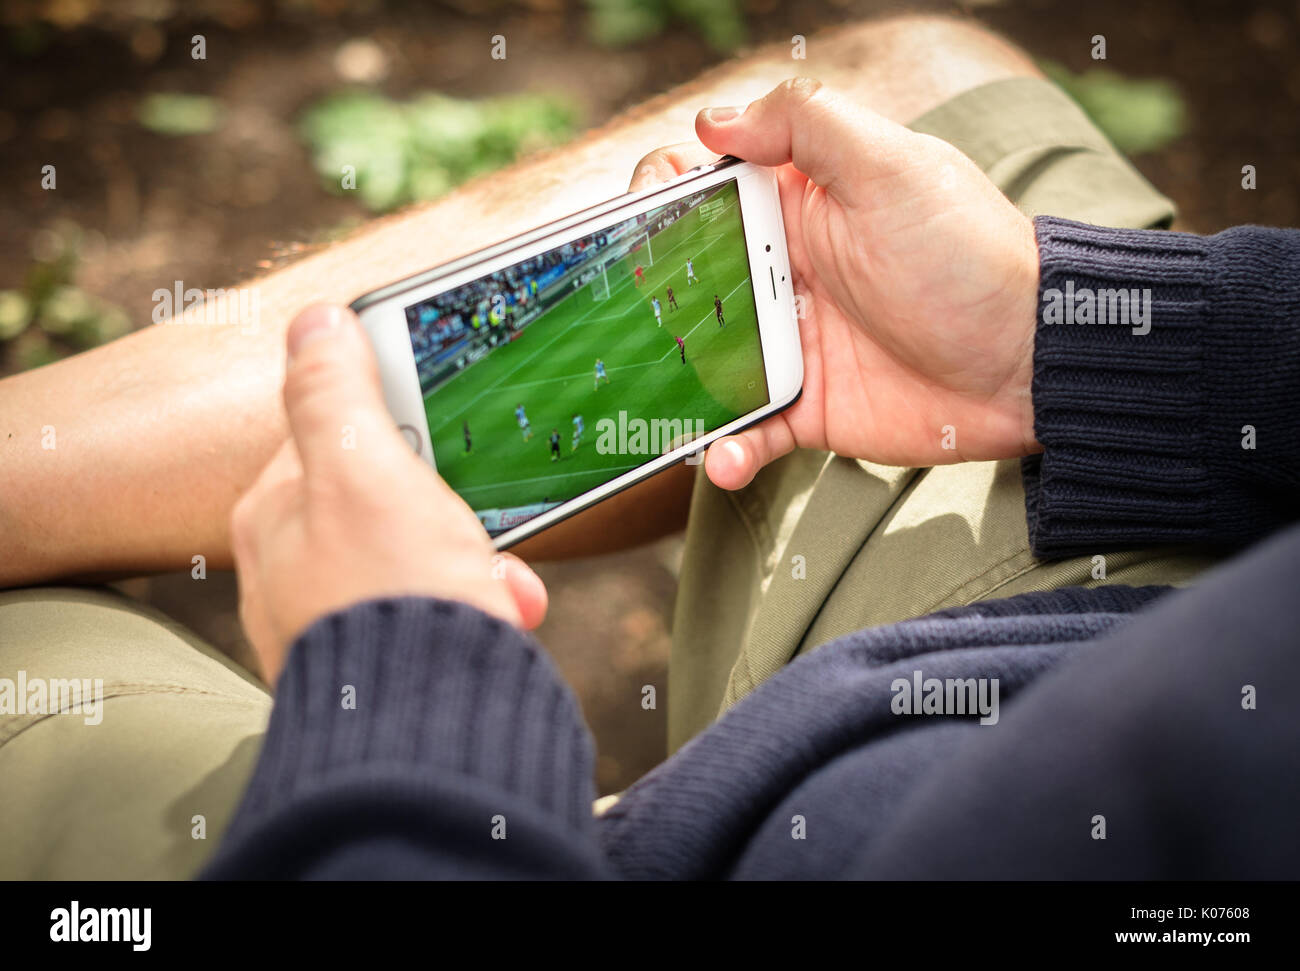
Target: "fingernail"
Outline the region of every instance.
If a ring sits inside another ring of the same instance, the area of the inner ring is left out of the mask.
[[[724,107],[717,107],[705,109],[704,113],[706,121],[712,124],[720,124],[729,122],[739,117],[743,114],[745,109],[741,107],[728,106]]]
[[[299,355],[304,348],[313,341],[335,334],[338,330],[343,319],[343,311],[341,307],[321,304],[307,308],[294,319],[289,327],[287,340],[289,360]]]

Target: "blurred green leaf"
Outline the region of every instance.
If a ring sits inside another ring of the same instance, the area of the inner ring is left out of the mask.
[[[78,343],[85,347],[97,346],[122,337],[131,332],[132,324],[129,315],[119,307],[97,302],[94,314],[80,322],[73,335]]]
[[[42,366],[76,351],[99,345],[125,335],[132,329],[130,318],[123,309],[74,285],[83,231],[80,226],[66,219],[39,231],[40,243],[32,248],[34,257],[27,269],[22,290],[0,291],[0,341],[12,340],[10,361],[21,370]]]
[[[20,371],[29,370],[55,362],[65,356],[40,330],[30,329],[15,342],[14,358]]]
[[[0,341],[12,339],[22,333],[32,321],[31,303],[24,294],[15,290],[0,291]]]
[[[1158,150],[1184,133],[1187,122],[1187,109],[1181,94],[1172,82],[1162,79],[1129,79],[1106,67],[1093,68],[1076,75],[1056,62],[1042,61],[1043,70],[1078,103],[1122,153],[1137,154]]]
[[[587,0],[588,10],[588,32],[593,41],[603,46],[617,48],[631,45],[658,36],[668,24],[667,3],[662,0]]]
[[[658,37],[675,22],[686,24],[697,33],[715,50],[726,53],[734,50],[745,43],[747,36],[746,24],[740,0],[586,0],[588,11],[588,33],[593,41],[603,46],[615,48],[628,46]]]
[[[744,17],[738,0],[671,0],[670,6],[679,18],[691,24],[711,47],[720,52],[731,52],[745,43],[747,35]]]
[[[329,97],[310,108],[303,116],[299,129],[311,147],[313,163],[325,186],[338,195],[355,191],[367,207],[381,211],[407,202],[438,197],[468,178],[504,166],[526,151],[559,143],[573,134],[577,113],[571,102],[554,97],[532,94],[473,101],[458,100],[433,92],[399,104],[372,92],[349,91]],[[352,189],[343,184],[349,175],[354,181]]]
[[[219,127],[221,116],[221,106],[217,100],[205,96],[170,93],[156,93],[146,96],[140,103],[137,114],[139,122],[146,128],[157,133],[172,136],[181,136],[208,133]]]
[[[58,337],[70,334],[80,325],[93,318],[98,313],[93,299],[86,292],[70,285],[59,288],[52,293],[40,309],[38,320],[39,325],[46,334]]]

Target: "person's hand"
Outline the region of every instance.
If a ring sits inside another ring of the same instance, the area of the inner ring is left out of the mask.
[[[704,147],[687,144],[657,150],[638,163],[633,189],[671,177],[721,153],[778,169],[794,288],[802,305],[801,338],[805,368],[803,396],[794,406],[750,429],[712,444],[705,459],[709,477],[724,489],[745,486],[762,466],[797,447],[817,448],[885,464],[915,466],[1021,456],[1036,451],[1030,393],[1038,272],[1033,224],[1006,199],[975,164],[946,142],[897,125],[811,81],[797,78],[743,109],[713,108],[699,112],[695,130]]]
[[[462,601],[515,625],[535,628],[545,614],[547,599],[543,583],[516,557],[496,555],[485,531],[468,506],[408,447],[386,409],[373,352],[354,314],[344,308],[320,305],[305,309],[290,325],[284,401],[292,434],[232,511],[231,536],[239,584],[241,620],[269,682],[275,683],[294,639],[317,618],[363,600],[396,595],[422,595]]]

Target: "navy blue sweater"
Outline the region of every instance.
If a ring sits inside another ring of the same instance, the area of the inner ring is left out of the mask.
[[[1039,324],[1035,344],[1034,408],[1042,455],[1024,463],[1028,521],[1034,550],[1043,557],[1152,543],[1259,544],[1184,593],[1155,588],[1068,589],[995,601],[850,635],[790,664],[628,792],[599,821],[591,816],[593,748],[573,698],[533,639],[465,605],[410,597],[365,603],[323,618],[296,642],[281,679],[263,751],[246,794],[206,877],[592,878],[957,877],[1298,877],[1300,865],[1294,822],[1300,812],[1300,667],[1293,593],[1300,571],[1300,530],[1291,530],[1300,470],[1300,233],[1243,227],[1213,236],[1101,229],[1040,216],[1041,305],[1057,300],[1055,290],[1151,289],[1150,332],[1116,324]],[[901,684],[997,678],[998,718],[992,725],[969,715],[898,713]],[[340,706],[342,686],[355,687],[356,708]]]

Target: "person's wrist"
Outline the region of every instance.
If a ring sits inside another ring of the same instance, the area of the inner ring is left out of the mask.
[[[1023,218],[1021,228],[1017,264],[1008,312],[1013,323],[1014,364],[1007,389],[1017,432],[1018,456],[1034,454],[1042,450],[1035,433],[1032,391],[1034,367],[1034,353],[1038,314],[1039,256],[1033,220]]]

